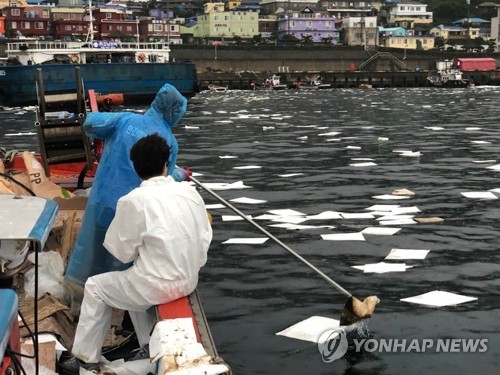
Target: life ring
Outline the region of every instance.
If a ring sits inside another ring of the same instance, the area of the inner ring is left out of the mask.
[[[142,63],[147,61],[148,59],[146,55],[146,54],[142,52],[137,55],[138,62]]]
[[[74,63],[78,62],[79,59],[77,54],[73,53],[70,57],[72,62]]]

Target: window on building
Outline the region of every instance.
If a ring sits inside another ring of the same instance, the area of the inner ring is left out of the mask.
[[[122,31],[122,26],[120,25],[118,25],[117,28],[118,31]]]
[[[219,20],[219,16],[218,15],[214,15],[214,19],[213,17],[214,20]]]
[[[49,16],[50,14],[48,9],[43,9],[42,12],[42,16],[45,18],[49,18]]]
[[[13,29],[17,29],[17,23],[18,22],[14,21],[12,22],[11,23],[11,28]]]
[[[230,17],[229,15],[225,15],[224,18],[225,21],[227,21],[231,18]]]
[[[77,25],[77,31],[83,31],[83,26],[81,25]]]
[[[148,24],[148,32],[152,32],[153,30],[153,25],[152,24]]]
[[[306,27],[312,27],[312,21],[306,21]]]
[[[129,32],[132,32],[132,26],[127,26],[126,30]]]
[[[177,26],[178,25],[171,25],[170,27],[170,31],[172,32],[176,32],[178,31]]]
[[[163,25],[161,24],[154,24],[153,27],[154,25],[154,30],[155,32],[159,32],[163,31]]]
[[[70,15],[70,19],[73,20],[77,19],[76,18],[76,14],[72,13]]]
[[[112,18],[112,14],[110,12],[106,12],[106,17],[107,19]]]
[[[21,22],[21,29],[28,29],[32,28],[30,26],[30,22]]]
[[[295,21],[291,21],[290,24],[291,27],[295,27]]]
[[[35,29],[36,29],[40,30],[44,28],[43,25],[43,23],[41,22],[35,22]]]
[[[64,29],[67,31],[71,31],[71,25],[65,25]]]
[[[112,29],[111,25],[107,25],[106,28],[107,31],[111,31]]]
[[[11,15],[14,16],[20,16],[20,9],[11,9]]]
[[[329,28],[331,27],[331,21],[326,21],[325,24],[326,27]]]

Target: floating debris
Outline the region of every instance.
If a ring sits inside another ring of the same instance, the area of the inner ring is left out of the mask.
[[[415,195],[415,193],[410,190],[404,188],[402,189],[397,189],[392,192],[392,195],[411,196]]]

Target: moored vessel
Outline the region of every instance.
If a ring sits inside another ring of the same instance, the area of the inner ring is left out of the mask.
[[[173,84],[185,97],[193,97],[198,91],[196,69],[194,63],[169,63],[169,46],[164,43],[121,43],[95,40],[87,43],[57,42],[23,41],[7,44],[7,65],[0,66],[0,105],[25,105],[36,104],[36,90],[33,84],[37,68],[41,68],[47,80],[47,88],[53,91],[63,91],[71,88],[75,68],[80,66],[86,89],[92,89],[103,94],[118,92],[122,93],[127,101],[150,100],[165,83]]]
[[[455,88],[462,88],[471,86],[471,82],[468,80],[463,78],[463,75],[461,70],[454,66],[453,61],[445,60],[436,64],[437,70],[433,71],[430,71],[427,77],[427,84],[432,87]]]

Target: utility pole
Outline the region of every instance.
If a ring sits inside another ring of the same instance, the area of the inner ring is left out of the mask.
[[[136,17],[136,40],[138,45],[140,42],[139,25],[139,19],[140,18]]]
[[[365,51],[367,49],[367,45],[366,36],[365,19],[364,15],[362,15],[360,20],[361,34],[361,44],[364,48]]]
[[[288,7],[286,14],[287,12],[287,34],[290,35],[290,0],[288,0],[288,4],[287,9]]]

